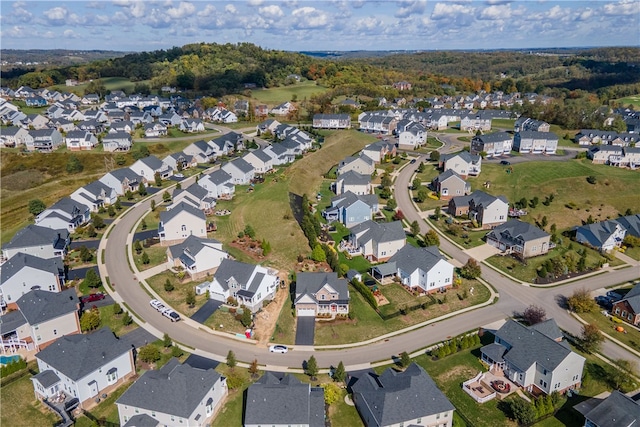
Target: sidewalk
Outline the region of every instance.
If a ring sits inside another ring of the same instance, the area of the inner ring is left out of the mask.
[[[167,270],[168,269],[166,263],[163,263],[159,265],[145,270],[136,272],[136,277],[140,280],[145,280],[156,275],[161,273]]]

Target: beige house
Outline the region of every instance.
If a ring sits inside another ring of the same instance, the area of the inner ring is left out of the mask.
[[[497,226],[486,235],[486,240],[488,244],[499,249],[504,253],[513,254],[519,258],[523,259],[546,254],[552,246],[549,234],[534,225],[515,219]]]
[[[321,316],[334,317],[338,314],[348,315],[349,310],[349,293],[346,280],[338,278],[336,273],[332,272],[328,273],[320,272],[301,272],[297,274],[295,305],[297,316]]]
[[[161,245],[170,245],[180,243],[192,235],[203,238],[207,238],[206,223],[206,216],[202,211],[186,203],[181,202],[168,211],[160,212],[160,222],[158,228],[158,232]]]
[[[471,187],[458,173],[451,169],[449,169],[434,178],[431,184],[432,189],[437,192],[441,200],[449,200],[455,197],[469,194]]]
[[[386,261],[398,252],[406,243],[406,236],[401,221],[396,221],[388,223],[380,223],[369,220],[351,227],[348,241],[342,241],[340,248],[346,250],[351,255],[361,255],[371,261],[378,262]]]

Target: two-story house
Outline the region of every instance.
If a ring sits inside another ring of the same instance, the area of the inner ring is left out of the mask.
[[[70,196],[71,199],[81,204],[88,206],[92,212],[96,212],[103,206],[112,204],[116,201],[118,196],[114,188],[112,188],[100,181],[96,180],[74,191]]]
[[[576,241],[594,248],[602,252],[607,252],[612,250],[616,247],[620,247],[626,235],[626,228],[618,222],[613,220],[608,220],[600,222],[576,227]]]
[[[207,191],[208,196],[215,198],[231,198],[235,192],[235,186],[233,176],[221,169],[219,169],[211,173],[203,176],[196,183]]]
[[[476,176],[480,174],[481,170],[482,159],[481,156],[472,154],[466,151],[463,151],[455,154],[443,155],[440,159],[440,166],[443,171],[452,170],[465,179],[469,176]]]
[[[366,155],[361,155],[358,157],[347,157],[340,162],[337,169],[337,175],[339,175],[351,171],[366,175],[370,175],[374,172],[375,168],[375,160],[371,159]]]
[[[636,326],[640,325],[640,284],[636,284],[621,300],[613,303],[611,313],[629,323]]]
[[[516,219],[512,219],[503,224],[497,226],[486,235],[486,243],[499,249],[504,253],[512,254],[522,259],[547,254],[551,246],[550,235],[543,230],[529,223],[521,221]]]
[[[406,243],[406,235],[401,221],[396,221],[388,223],[380,223],[368,220],[354,226],[349,229],[350,233],[347,241],[341,242],[340,248],[347,251],[352,255],[362,255],[367,259],[374,262],[379,262],[386,261],[399,251]]]
[[[233,183],[239,185],[247,185],[254,179],[255,175],[255,170],[252,165],[242,158],[238,158],[233,160],[222,165],[221,170],[222,170],[232,176]]]
[[[632,398],[617,390],[613,390],[609,396],[608,396],[585,414],[584,413],[585,421],[584,427],[597,427],[634,426],[640,424],[640,403]]]
[[[349,114],[315,114],[313,117],[313,127],[323,129],[347,129],[351,128],[351,118]]]
[[[3,259],[9,259],[17,253],[25,253],[46,259],[56,257],[63,259],[66,256],[70,242],[70,235],[68,229],[53,229],[31,224],[18,231],[10,241],[2,247],[2,255]]]
[[[89,207],[68,197],[64,197],[48,208],[36,216],[35,221],[36,225],[53,229],[67,229],[72,232],[78,227],[86,223],[90,220],[90,211]]]
[[[206,214],[212,213],[213,208],[216,206],[216,199],[208,194],[207,190],[203,187],[199,185],[190,185],[190,187],[178,189],[179,188],[174,189],[172,196],[171,207],[166,210],[172,210],[173,206],[183,202],[203,211]]]
[[[372,219],[374,214],[379,211],[378,198],[376,194],[362,195],[357,195],[349,191],[344,193],[331,199],[331,206],[326,209],[322,214],[328,222],[338,221],[347,227],[350,227],[365,221]]]
[[[438,195],[441,200],[449,200],[455,197],[467,195],[471,190],[471,185],[465,181],[463,177],[453,170],[449,169],[435,177],[431,183],[431,187]]]
[[[144,158],[137,160],[130,168],[133,172],[141,176],[148,182],[154,182],[157,173],[161,179],[168,179],[172,174],[172,170],[170,167],[155,156],[151,155]]]
[[[479,190],[477,190],[469,195],[452,198],[449,202],[448,209],[448,213],[454,216],[468,216],[471,220],[476,221],[481,228],[486,229],[490,229],[507,221],[508,219],[508,203],[506,197],[502,196],[493,196]]]
[[[352,171],[348,171],[338,176],[334,184],[333,189],[336,195],[340,195],[350,191],[351,192],[357,195],[364,195],[373,193],[370,175],[365,175]]]
[[[551,132],[525,131],[521,131],[514,134],[513,148],[520,153],[545,154],[555,154],[559,140],[557,135]]]
[[[184,202],[172,205],[171,209],[160,213],[159,220],[158,233],[161,245],[165,246],[180,243],[190,236],[195,236],[203,238],[207,238],[206,223],[206,217],[202,210],[196,208]]]
[[[481,153],[486,153],[486,157],[492,157],[506,155],[510,154],[513,144],[513,136],[506,132],[497,132],[492,134],[473,136],[471,143],[471,153],[477,155]]]
[[[0,284],[0,297],[3,307],[15,305],[18,298],[34,289],[41,289],[53,292],[60,292],[65,283],[66,278],[64,265],[62,259],[58,257],[46,259],[24,253],[17,253],[7,260],[2,266]]]
[[[249,152],[242,157],[247,163],[253,167],[255,174],[264,174],[271,171],[273,168],[273,158],[263,149],[260,149]]]
[[[167,252],[167,264],[169,268],[179,267],[189,275],[192,280],[197,280],[215,272],[224,259],[228,258],[228,253],[223,250],[223,244],[215,239],[208,239],[190,235],[181,243],[168,247]]]
[[[131,135],[127,132],[121,131],[117,131],[112,133],[111,132],[104,136],[102,142],[104,151],[111,152],[126,152],[130,150],[132,145],[132,139]]]
[[[115,191],[118,196],[124,196],[128,191],[137,192],[140,184],[146,184],[147,180],[142,176],[138,174],[129,168],[120,168],[109,172],[100,178],[99,181]]]
[[[74,151],[90,150],[94,148],[98,145],[98,140],[96,136],[90,132],[81,130],[73,130],[68,132],[67,133],[65,139],[66,145],[69,150]]]
[[[346,315],[349,311],[349,302],[350,298],[346,279],[338,278],[337,274],[333,272],[328,273],[322,272],[299,272],[296,277],[296,292],[294,304],[297,316],[327,316],[334,317],[338,314]]]

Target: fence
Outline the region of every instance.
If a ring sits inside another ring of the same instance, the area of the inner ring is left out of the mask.
[[[488,395],[483,397],[476,395],[471,388],[470,384],[476,383],[480,383],[480,381],[483,377],[485,373],[481,372],[473,378],[462,383],[462,387],[464,391],[478,403],[483,403],[495,398],[497,395],[495,391]]]

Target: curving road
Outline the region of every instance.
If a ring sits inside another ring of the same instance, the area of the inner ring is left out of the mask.
[[[311,348],[297,348],[286,354],[271,354],[266,348],[207,332],[202,326],[188,319],[175,323],[162,316],[149,305],[150,296],[139,283],[128,266],[132,235],[130,233],[140,218],[149,211],[151,199],[161,202],[161,194],[157,194],[133,207],[112,224],[108,238],[102,240],[100,249],[104,249],[104,260],[100,257],[100,270],[102,277],[107,276],[114,287],[114,299],[125,303],[142,321],[142,326],[159,337],[166,332],[175,340],[187,346],[197,349],[200,354],[224,361],[229,350],[233,350],[239,360],[249,362],[255,358],[269,369],[301,368],[303,362],[313,353],[321,367],[335,366],[342,360],[349,370],[368,366],[369,362],[387,360],[403,351],[412,352],[482,325],[486,325],[510,316],[531,304],[545,307],[548,317],[554,317],[560,327],[576,335],[580,333],[581,326],[558,303],[563,294],[568,296],[576,288],[598,289],[604,286],[628,281],[640,277],[640,267],[627,268],[584,279],[558,288],[544,289],[529,287],[516,282],[483,265],[483,278],[497,289],[500,294],[499,303],[458,315],[423,328],[365,346],[334,350],[315,351]],[[406,189],[419,161],[414,165],[408,165],[397,175],[395,196],[399,206],[409,221],[418,220],[424,234],[429,228],[413,205]],[[636,359],[635,355],[608,341],[603,345],[603,353],[613,359],[623,358],[630,360]],[[465,263],[468,257],[463,251],[446,239],[441,240],[441,249],[461,263]],[[184,187],[194,182],[194,177],[181,182]],[[421,156],[419,160],[425,160],[427,156]]]

